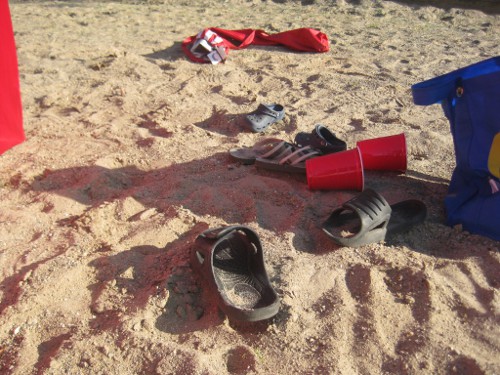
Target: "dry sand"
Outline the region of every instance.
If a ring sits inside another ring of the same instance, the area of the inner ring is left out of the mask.
[[[131,3],[63,1],[11,2],[11,10],[18,52],[27,141],[0,156],[0,374],[500,374],[500,346],[499,243],[446,225],[443,202],[455,161],[449,126],[439,106],[417,107],[412,103],[410,85],[499,54],[499,2],[337,1],[190,1],[162,0]],[[372,244],[357,249],[337,246],[320,230],[321,224],[334,208],[358,193],[354,191],[309,191],[304,177],[262,170],[233,162],[227,155],[231,147],[248,146],[267,136],[290,140],[300,131],[310,131],[321,122],[352,146],[359,140],[404,132],[409,142],[408,173],[367,172],[365,186],[378,190],[391,203],[410,198],[422,199],[430,210],[426,222],[388,244]],[[269,321],[249,324],[228,321],[204,295],[205,287],[189,267],[189,248],[202,229],[228,224],[245,224],[257,231],[263,243],[268,274],[283,303],[279,314]],[[231,29],[259,28],[271,33],[303,27],[318,28],[329,36],[332,49],[326,54],[298,53],[278,47],[256,47],[230,52],[227,63],[215,66],[191,63],[180,50],[181,40],[209,26]],[[260,103],[282,103],[287,111],[286,119],[261,135],[248,131],[242,119]]]

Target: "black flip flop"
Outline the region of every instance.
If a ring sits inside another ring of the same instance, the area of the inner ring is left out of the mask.
[[[228,226],[205,231],[198,236],[193,247],[191,263],[194,269],[200,272],[206,283],[218,297],[219,307],[231,320],[248,321],[258,321],[271,318],[278,313],[280,305],[279,299],[275,291],[270,284],[264,265],[262,246],[256,233],[248,227],[242,226]]]
[[[323,224],[323,231],[337,243],[344,246],[353,247],[358,247],[366,244],[379,242],[384,240],[389,236],[406,231],[415,225],[424,221],[427,213],[426,207],[424,203],[418,200],[407,200],[391,205],[379,194],[373,190],[367,189],[361,194],[346,202],[339,208],[335,210]]]
[[[325,126],[321,124],[317,124],[312,132],[310,133],[301,132],[296,135],[294,142],[300,147],[309,146],[318,150],[324,155],[337,152],[344,151],[348,148],[346,142],[340,139]]]

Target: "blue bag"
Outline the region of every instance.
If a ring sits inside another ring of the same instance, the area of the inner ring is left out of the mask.
[[[456,166],[452,176],[445,202],[448,225],[462,224],[463,229],[500,241],[500,153],[500,55],[471,65],[414,85],[412,91],[414,103],[418,105],[429,105],[440,102],[450,125],[455,148]]]

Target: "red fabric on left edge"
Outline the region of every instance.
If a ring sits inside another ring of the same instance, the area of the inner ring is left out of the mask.
[[[16,49],[9,7],[7,0],[0,0],[0,154],[14,146],[24,141],[25,137],[23,129],[22,109],[17,58]]]
[[[282,32],[274,34],[269,34],[262,30],[247,29],[235,30],[229,30],[213,27],[208,29],[216,33],[225,40],[225,45],[230,49],[243,49],[251,45],[283,46],[293,50],[305,52],[325,52],[329,51],[329,41],[327,36],[320,31],[309,28],[301,28]],[[185,39],[181,45],[185,53],[192,61],[199,62],[206,62],[205,60],[197,58],[189,51],[188,45],[193,42],[196,36],[192,36]]]

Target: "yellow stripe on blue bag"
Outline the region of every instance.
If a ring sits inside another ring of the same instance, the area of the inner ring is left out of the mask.
[[[500,178],[500,133],[497,133],[494,138],[492,144],[489,155],[488,162],[488,167],[491,174],[498,178]]]

